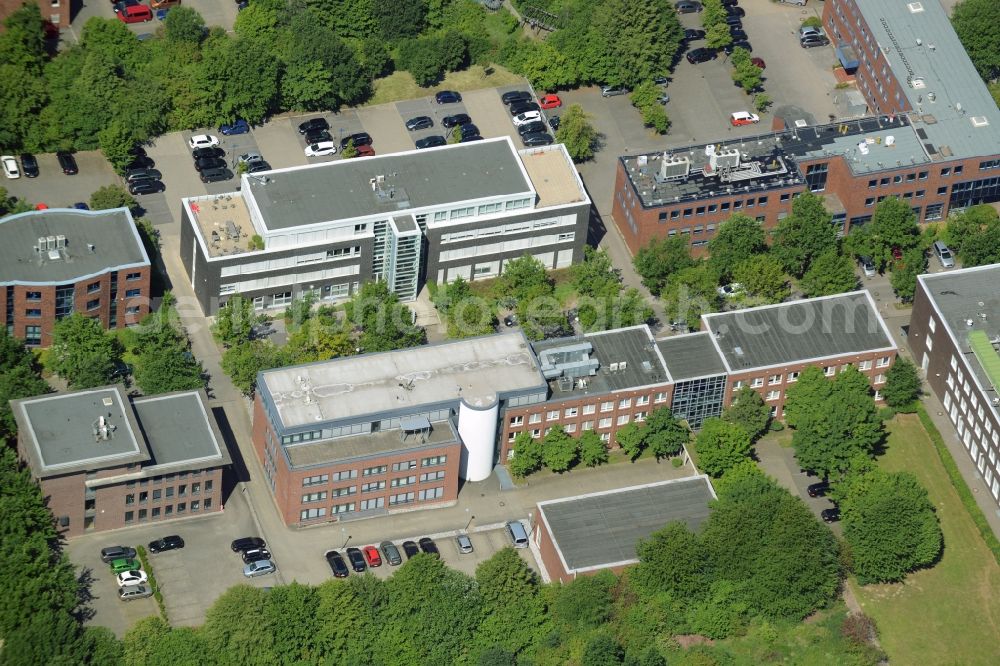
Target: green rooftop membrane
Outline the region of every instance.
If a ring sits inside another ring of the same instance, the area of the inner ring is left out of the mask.
[[[969,332],[968,338],[971,349],[983,368],[992,386],[995,391],[1000,385],[1000,356],[993,347],[986,332],[981,330],[974,330]]]

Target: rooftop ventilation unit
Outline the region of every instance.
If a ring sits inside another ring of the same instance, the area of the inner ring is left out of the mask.
[[[911,13],[920,13],[924,11],[924,8],[921,2],[911,2],[906,5]]]
[[[546,379],[553,379],[564,376],[573,377],[581,377],[596,374],[599,366],[599,361],[591,356],[593,345],[589,342],[582,342],[573,344],[543,350],[538,355],[541,372]]]
[[[922,77],[914,77],[911,82],[914,89],[922,89],[926,87],[926,80]]]
[[[974,116],[970,118],[973,126],[979,128],[988,126],[989,124],[988,118],[985,116]]]
[[[691,160],[686,156],[672,156],[665,153],[661,162],[657,180],[659,182],[666,182],[686,178],[690,171]]]

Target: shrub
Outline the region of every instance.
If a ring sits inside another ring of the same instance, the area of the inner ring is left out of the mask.
[[[879,418],[884,421],[890,420],[897,414],[896,410],[892,407],[882,407],[879,411]]]
[[[682,458],[680,457],[676,457],[672,458],[671,463],[674,468],[679,468],[683,466],[684,462]]]
[[[785,427],[784,423],[778,420],[772,420],[772,421],[769,427],[772,432],[778,432],[783,431]]]

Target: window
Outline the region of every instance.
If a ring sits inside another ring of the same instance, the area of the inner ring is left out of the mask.
[[[592,404],[583,406],[583,414],[586,415],[594,414],[596,410],[596,405]]]
[[[950,367],[954,370],[958,369],[957,368],[958,362],[956,356],[952,356],[950,360]]]
[[[529,418],[529,424],[536,424],[541,422],[541,414],[539,413],[534,413],[536,414],[531,414]]]
[[[37,291],[27,291],[25,294],[25,299],[28,301],[37,301],[41,300],[41,292]]]
[[[432,472],[424,473],[420,475],[420,482],[422,483],[432,481],[437,481],[445,479],[445,470],[440,470]]]
[[[418,461],[414,460],[393,463],[392,467],[392,471],[397,472],[417,468],[417,462]]]
[[[941,220],[943,213],[943,204],[939,203],[934,204],[928,204],[925,209],[925,221]]]
[[[178,495],[179,497],[183,497],[187,495],[187,486],[186,484],[182,484],[178,486]]]
[[[878,359],[877,362],[877,367],[881,368],[889,365],[890,361],[890,357],[886,356]]]
[[[94,293],[100,291],[101,287],[100,281],[96,281],[87,285],[87,293]]]
[[[764,382],[763,378],[758,377],[751,380],[751,388],[758,388],[763,386]]]
[[[213,485],[213,481],[211,480],[206,480],[204,483],[204,490],[206,494],[211,492],[212,490]],[[207,499],[206,501],[206,507],[207,505]]]
[[[186,504],[185,502],[181,502],[176,505],[177,514],[178,513],[184,513],[186,510]]]
[[[771,386],[772,385],[780,384],[782,380],[782,374],[774,374],[769,377],[768,382]]]
[[[193,500],[190,504],[190,509],[192,512],[197,511],[200,509],[200,501],[198,500]]]
[[[872,360],[864,360],[859,362],[859,370],[864,371],[870,370],[872,366]]]
[[[940,174],[942,177],[946,177],[950,175],[951,171],[951,167],[945,167],[940,170]]]
[[[626,409],[631,407],[631,398],[625,398],[620,400],[619,404],[619,408],[622,409]]]
[[[641,422],[645,421],[647,414],[646,412],[637,412],[634,417],[635,422]]]
[[[598,424],[598,428],[610,428],[612,424],[612,418],[601,418]]]
[[[87,301],[86,308],[88,311],[96,309],[100,307],[100,299],[98,298]]]
[[[824,375],[829,377],[834,375],[836,370],[834,366],[825,366],[823,369]]]
[[[877,183],[877,179],[872,179],[868,181],[868,187],[869,189],[873,189],[876,187]]]
[[[590,420],[586,421],[581,424],[581,430],[592,430],[594,426],[594,421]]]
[[[569,433],[573,433],[577,431],[577,427],[575,423],[569,423],[571,424],[566,424],[564,427],[565,432]]]
[[[141,279],[141,273],[137,272],[133,272],[131,273],[127,273],[126,276],[126,281],[133,281]]]
[[[317,508],[305,509],[300,512],[300,520],[304,521],[307,520],[323,517],[326,515],[326,507],[319,507]]]
[[[578,415],[578,407],[572,407],[564,409],[564,414],[565,418],[572,418]]]
[[[654,402],[657,403],[662,403],[666,401],[666,393],[664,392],[659,392],[655,394]]]
[[[541,435],[541,430],[536,428],[536,429],[531,430],[531,436],[536,439],[540,437]]]
[[[125,496],[125,504],[127,505],[131,505],[135,503],[135,494],[131,493]]]
[[[285,292],[277,293],[272,296],[272,306],[276,307],[280,307],[285,306],[291,303],[292,298],[292,294],[289,290]]]
[[[558,420],[560,415],[560,410],[552,410],[547,413],[546,420],[551,421]]]
[[[421,461],[421,467],[426,467],[437,466],[446,464],[447,460],[447,456],[445,455],[433,456],[435,457],[423,458]]]
[[[170,486],[172,487],[167,487],[165,490],[165,496],[166,498],[170,498],[174,497],[174,487]]]
[[[781,393],[779,390],[770,390],[767,394],[766,400],[771,401],[780,399]]]
[[[151,517],[155,519],[156,518],[160,517],[161,513],[161,508],[159,507],[153,507],[151,513]]]
[[[384,507],[384,497],[375,498],[366,500],[362,500],[360,504],[360,510],[364,511],[373,509],[382,508]]]
[[[744,386],[744,381],[742,380],[738,380],[733,383],[733,389],[734,391],[738,391],[740,389]]]
[[[361,488],[361,492],[364,493],[382,490],[386,488],[386,480],[380,480],[362,484]]]
[[[126,314],[139,314],[140,310],[140,306],[127,306],[126,309]]]
[[[355,503],[344,503],[346,504],[333,505],[330,512],[334,515],[350,512],[355,510]]]
[[[327,499],[328,495],[327,491],[321,491],[302,495],[301,503],[309,503],[314,502],[323,501]]]
[[[160,489],[154,489],[152,492],[152,499],[155,501],[160,500],[162,496],[162,490]]]
[[[415,493],[411,491],[412,492],[403,493],[389,496],[389,502],[390,506],[411,503],[415,500]]]
[[[621,426],[629,423],[630,415],[626,414],[618,415],[617,421],[617,425]]]
[[[516,416],[511,418],[509,422],[510,426],[514,427],[523,426],[523,416]]]
[[[415,484],[417,478],[414,474],[413,476],[394,478],[392,479],[390,485],[393,488],[401,487],[409,485]]]
[[[885,383],[885,374],[879,373],[874,378],[873,384],[880,384]]]
[[[127,524],[134,522],[134,512],[132,511],[126,511],[124,517],[124,522]],[[173,507],[169,507],[167,508],[171,508]]]
[[[140,296],[142,290],[138,289],[128,289],[125,293],[126,298],[136,297]]]
[[[934,333],[936,330],[936,320],[932,317],[930,317],[928,321],[928,327],[931,333]]]
[[[638,396],[636,400],[636,405],[641,406],[648,405],[650,401],[650,397],[648,396]]]
[[[28,318],[41,318],[41,309],[35,308],[30,308],[25,310],[25,316]]]
[[[601,412],[607,412],[612,411],[614,407],[614,403],[610,401],[606,401],[601,403]]]
[[[307,477],[302,480],[302,486],[305,487],[324,484],[329,481],[329,475],[325,474],[321,475]]]
[[[418,496],[419,500],[429,500],[441,498],[444,494],[444,487],[438,487],[419,491]]]
[[[808,165],[806,172],[806,181],[809,187],[812,192],[821,192],[825,190],[828,167],[827,163]]]
[[[387,470],[387,466],[383,465],[381,466],[377,466],[363,469],[363,476],[368,476],[384,474]]]
[[[148,493],[147,491],[143,491],[139,493],[139,501],[140,503],[144,503],[148,501]]]
[[[795,371],[787,374],[786,381],[787,383],[791,383],[796,382],[800,372]]]

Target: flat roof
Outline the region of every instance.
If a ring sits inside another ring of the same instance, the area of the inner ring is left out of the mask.
[[[151,457],[123,388],[119,385],[61,394],[52,394],[12,401],[12,407],[32,470],[38,478],[144,462]],[[98,433],[102,416],[107,427],[106,438]]]
[[[670,378],[648,326],[642,325],[632,327],[592,333],[579,336],[551,339],[530,343],[536,356],[563,349],[576,349],[582,344],[590,343],[592,350],[581,354],[598,362],[594,374],[585,376],[586,383],[573,382],[571,386],[561,379],[566,373],[548,380],[553,400],[578,395],[597,394],[668,382]]]
[[[201,237],[209,257],[227,256],[252,252],[251,241],[256,232],[246,202],[240,192],[190,197],[182,201],[190,212],[190,217]]]
[[[114,269],[149,265],[150,261],[143,246],[131,214],[127,208],[98,211],[90,211],[73,209],[49,209],[12,215],[0,219],[0,284],[24,283],[37,284],[61,284]],[[45,247],[39,249],[39,240],[42,236],[47,239]]]
[[[465,143],[352,160],[338,160],[319,164],[275,170],[243,178],[243,193],[254,200],[268,229],[277,230],[373,215],[394,215],[406,210],[516,194],[531,195],[533,190],[509,136],[496,139]],[[380,177],[384,180],[376,192],[371,182]]]
[[[861,352],[896,348],[893,341],[867,290],[721,313],[702,315],[706,330],[711,333],[732,372],[775,366]]]
[[[1000,154],[1000,110],[983,82],[956,34],[941,3],[933,0],[922,0],[918,2],[875,0],[855,0],[856,4],[914,111],[926,119],[933,118],[923,126],[929,144],[944,157],[953,159]]]
[[[691,477],[542,502],[538,504],[539,514],[546,526],[567,572],[633,563],[637,561],[636,548],[639,542],[674,521],[681,521],[692,530],[697,530],[710,513],[709,504],[716,496],[706,475]]]
[[[133,404],[141,429],[145,435],[152,457],[151,464],[159,466],[183,463],[187,466],[198,463],[229,464],[230,457],[214,419],[209,413],[203,393],[199,391],[188,391],[133,399]]]
[[[365,354],[309,364],[262,371],[258,377],[258,385],[273,404],[281,425],[286,429],[321,425],[325,423],[417,408],[426,405],[462,400],[471,406],[491,406],[502,393],[545,388],[546,385],[523,332],[511,332],[386,352]]]
[[[657,341],[658,346],[671,375],[675,381],[679,381],[693,378],[726,374],[726,368],[721,356],[714,344],[710,333],[704,331],[669,337]]]
[[[430,430],[419,437],[413,433],[405,436],[401,429],[396,429],[310,442],[284,445],[291,467],[298,468],[384,454],[389,452],[398,453],[438,446],[457,441],[457,436],[448,421],[438,421],[430,423]]]
[[[580,202],[588,202],[589,198],[566,150],[562,143],[554,145],[520,150],[519,155],[538,197],[535,207],[542,208]]]

